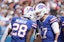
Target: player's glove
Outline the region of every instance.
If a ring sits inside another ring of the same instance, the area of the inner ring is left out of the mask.
[[[54,40],[54,42],[57,42],[57,40]]]

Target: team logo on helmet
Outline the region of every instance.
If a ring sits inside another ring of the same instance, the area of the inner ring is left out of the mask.
[[[40,5],[39,4],[38,8],[41,9],[46,6]]]
[[[31,10],[31,12],[34,11],[33,8],[29,8],[27,12],[28,14]]]

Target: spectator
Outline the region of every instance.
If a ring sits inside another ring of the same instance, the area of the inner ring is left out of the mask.
[[[24,1],[22,4],[23,8],[22,6],[22,16],[23,14],[24,8],[31,5],[32,4],[28,1]]]
[[[61,6],[57,5],[58,4],[53,1],[50,2],[51,7],[51,11],[50,9],[51,15],[53,15],[57,16],[59,11],[60,11],[60,7]]]
[[[49,13],[50,11],[50,5],[49,0],[38,0],[34,6],[35,8],[37,4],[40,3],[44,3],[45,4],[48,11]]]
[[[1,8],[2,1],[3,0],[0,0],[0,6]]]
[[[9,8],[14,9],[14,2],[10,2],[12,3],[9,3]]]
[[[21,17],[22,13],[22,7],[20,5],[16,5],[15,10],[14,16],[15,16],[18,17],[16,16]]]

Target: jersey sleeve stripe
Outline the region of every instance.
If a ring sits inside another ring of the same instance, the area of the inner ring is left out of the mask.
[[[50,22],[50,24],[58,20],[56,19],[54,19],[54,20]]]
[[[62,23],[62,26],[64,26],[64,23]]]
[[[62,23],[62,26],[64,26],[64,20]]]
[[[56,17],[54,18],[53,18],[49,21],[52,21],[58,18]]]
[[[64,21],[62,22],[63,24],[64,22]]]
[[[36,28],[37,27],[37,23],[36,25],[34,22],[32,26]]]

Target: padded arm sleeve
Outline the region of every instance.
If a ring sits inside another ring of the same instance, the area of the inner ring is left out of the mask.
[[[54,22],[51,26],[55,34],[59,32],[60,32],[59,27],[59,26],[58,22]]]

